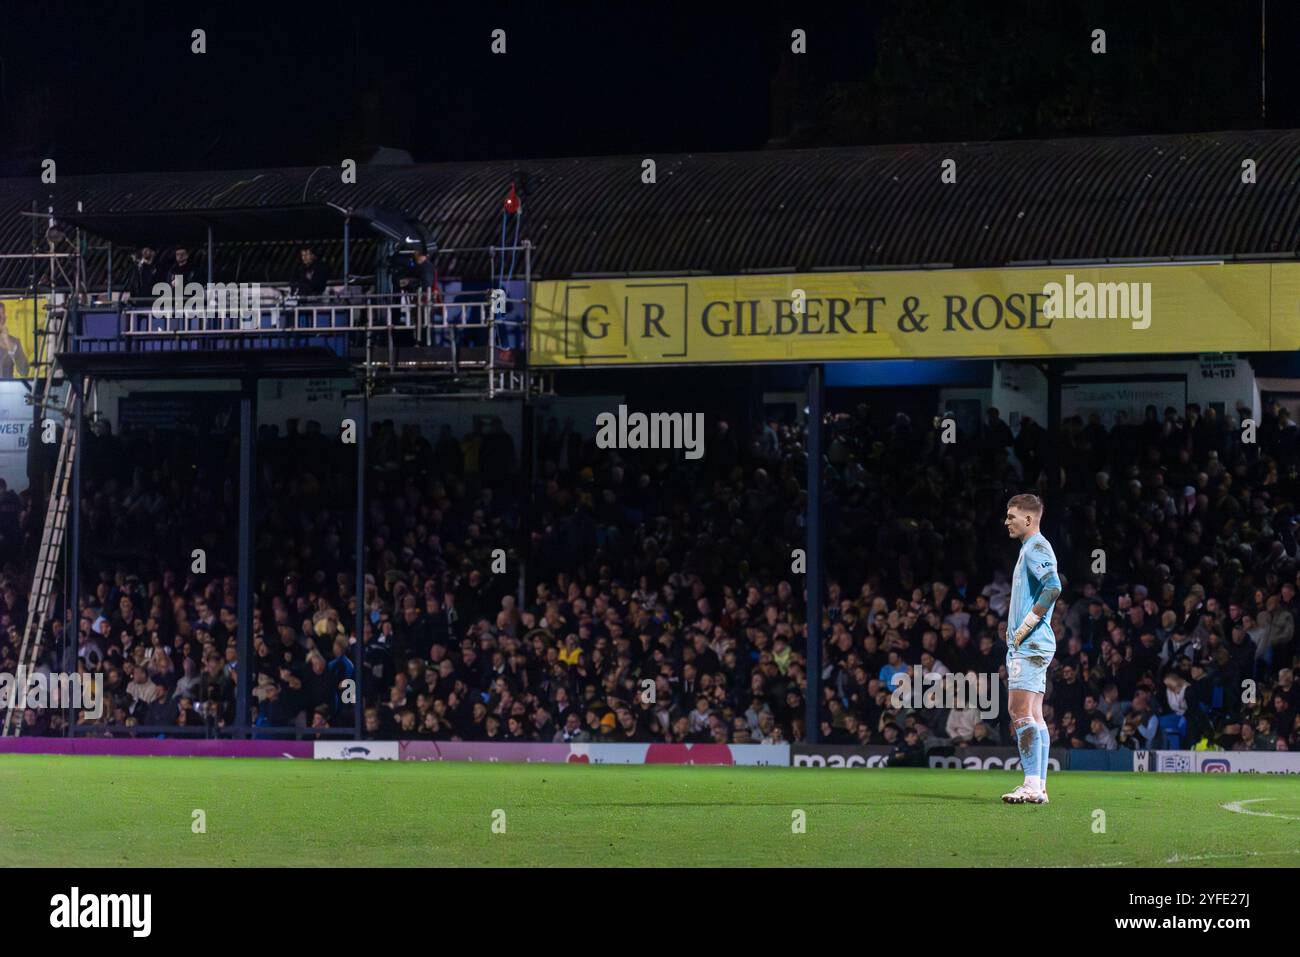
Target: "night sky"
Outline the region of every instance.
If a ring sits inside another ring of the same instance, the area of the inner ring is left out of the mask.
[[[1216,4],[1160,0],[1073,4],[1026,0],[992,3],[916,0],[853,4],[541,2],[514,3],[208,2],[177,4],[4,1],[0,9],[0,175],[34,175],[43,156],[57,157],[61,173],[311,165],[364,155],[378,145],[406,149],[419,161],[762,149],[774,145],[805,146],[1192,131],[1300,126],[1300,4],[1272,0],[1267,16],[1269,115],[1260,118],[1260,0]],[[1107,29],[1109,53],[1101,58],[1088,53],[1091,29]],[[790,30],[807,30],[808,54],[790,54]],[[191,54],[190,30],[206,29],[208,53]],[[507,30],[507,55],[490,53],[490,32]]]

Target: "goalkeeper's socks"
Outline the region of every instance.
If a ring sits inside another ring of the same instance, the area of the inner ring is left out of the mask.
[[[1050,749],[1050,743],[1049,730],[1045,723],[1038,723],[1036,741],[1039,754],[1037,765],[1038,774],[1042,782],[1041,789],[1045,790],[1046,786]]]
[[[1015,732],[1023,770],[1025,774],[1025,784],[1036,789],[1037,785],[1032,783],[1038,779],[1038,751],[1037,740],[1039,736],[1034,723],[1031,719],[1026,718],[1017,720],[1015,724]]]

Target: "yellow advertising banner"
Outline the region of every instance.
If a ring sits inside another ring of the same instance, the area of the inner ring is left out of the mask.
[[[35,334],[37,318],[43,322],[45,313],[42,300],[16,298],[0,298],[0,381],[14,379],[34,377]]]
[[[1272,351],[1300,349],[1300,264],[1218,264],[895,271],[601,280],[544,281],[534,284],[530,326],[530,365],[545,367],[832,361],[897,358],[1021,357]]]

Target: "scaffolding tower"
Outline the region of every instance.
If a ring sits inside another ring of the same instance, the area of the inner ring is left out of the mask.
[[[356,674],[362,673],[364,611],[365,465],[369,399],[380,394],[514,400],[527,405],[538,396],[554,394],[551,373],[529,369],[526,346],[533,247],[527,240],[512,246],[428,250],[435,274],[472,277],[454,296],[441,296],[441,286],[401,288],[381,269],[372,277],[355,276],[350,270],[351,230],[360,224],[375,227],[391,250],[397,216],[322,203],[271,209],[164,210],[144,213],[70,214],[56,219],[51,210],[45,251],[8,257],[49,262],[49,268],[31,283],[33,299],[45,295],[46,321],[38,323],[32,400],[35,427],[42,433],[62,427],[19,653],[18,683],[43,665],[50,622],[63,613],[65,666],[75,670],[80,624],[79,540],[80,472],[78,454],[87,403],[97,381],[169,378],[239,379],[240,397],[238,661],[251,662],[254,464],[257,382],[261,377],[340,376],[356,383],[347,398],[357,409],[356,639],[353,645]],[[293,241],[319,241],[320,237],[301,232],[338,220],[344,235],[343,285],[320,297],[303,297],[272,287],[269,295],[236,314],[159,307],[114,290],[113,250],[135,235],[206,234],[209,292],[213,287],[215,236],[223,227],[242,240],[255,228],[294,232]],[[108,254],[106,289],[92,292],[86,281],[86,234],[99,238]],[[246,681],[238,687],[235,736],[252,736],[251,688]],[[23,731],[23,709],[1,701],[0,736],[17,736]],[[362,709],[359,695],[352,728],[343,733],[360,737]],[[67,706],[68,734],[78,734],[76,712]],[[257,728],[260,733],[299,729]],[[164,730],[136,727],[137,734]],[[358,289],[368,278],[374,288]]]
[[[11,701],[0,700],[0,736],[19,736],[29,680],[42,664],[46,629],[55,611],[56,588],[66,577],[60,574],[68,525],[79,430],[75,425],[80,415],[79,391],[66,387],[58,357],[66,348],[70,316],[83,295],[84,270],[79,231],[69,249],[67,236],[52,222],[39,242],[35,237],[36,220],[33,216],[33,249],[30,253],[6,254],[0,258],[27,260],[32,264],[27,292],[33,300],[33,317],[44,311],[44,321],[36,321],[33,333],[35,352],[31,370],[34,386],[28,398],[33,408],[32,434],[44,437],[52,429],[59,434],[58,449],[27,604],[27,615],[21,635],[15,679],[9,690]]]

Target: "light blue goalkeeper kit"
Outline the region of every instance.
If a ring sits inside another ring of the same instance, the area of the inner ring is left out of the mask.
[[[1009,689],[1045,692],[1047,667],[1055,653],[1056,639],[1051,627],[1052,611],[1061,586],[1057,573],[1057,559],[1046,538],[1040,533],[1036,533],[1023,541],[1013,575],[1008,614],[1008,642],[1007,661]],[[1016,649],[1010,639],[1036,604],[1041,604],[1046,609],[1042,617]],[[1052,589],[1050,602],[1040,600],[1045,589]]]
[[[1052,610],[1061,588],[1054,551],[1042,533],[1036,533],[1023,541],[1013,575],[1008,614],[1008,647],[1006,663],[1009,689],[1045,693],[1047,669],[1055,652],[1056,641],[1051,626]],[[1049,730],[1046,725],[1027,718],[1017,721],[1014,730],[1026,778],[1045,790],[1050,752]],[[1045,609],[1041,619],[1015,648],[1012,636],[1037,603]]]

